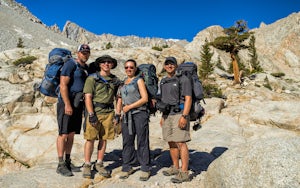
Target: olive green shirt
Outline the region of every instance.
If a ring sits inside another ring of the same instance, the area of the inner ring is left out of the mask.
[[[92,100],[94,105],[94,110],[97,114],[100,113],[106,113],[110,112],[114,110],[113,108],[102,108],[94,104],[97,104],[95,103],[108,104],[112,104],[114,103],[114,99],[116,95],[116,92],[120,84],[120,80],[115,76],[111,74],[110,76],[106,76],[102,77],[104,81],[100,78],[96,78],[96,76],[95,75],[91,75],[86,79],[83,91],[84,93],[88,93],[92,94],[93,98]]]

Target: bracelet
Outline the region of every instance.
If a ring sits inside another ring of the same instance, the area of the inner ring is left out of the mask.
[[[182,116],[185,120],[186,119],[190,116],[188,115],[186,115],[182,114]]]

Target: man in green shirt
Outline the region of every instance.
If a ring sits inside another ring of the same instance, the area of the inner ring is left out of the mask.
[[[110,177],[110,172],[105,168],[103,164],[103,160],[107,144],[107,140],[112,140],[115,136],[114,125],[113,121],[115,117],[114,106],[113,105],[117,90],[121,82],[115,75],[111,74],[111,69],[114,69],[117,65],[117,60],[108,55],[104,55],[96,59],[96,65],[99,65],[100,71],[97,72],[89,76],[86,81],[84,87],[85,101],[86,109],[87,113],[86,126],[84,130],[84,139],[86,140],[84,148],[84,153],[85,163],[83,167],[83,177],[87,178],[91,178],[91,157],[93,152],[94,144],[95,140],[99,140],[98,145],[97,161],[94,166],[94,169],[98,171],[99,174],[105,177]]]

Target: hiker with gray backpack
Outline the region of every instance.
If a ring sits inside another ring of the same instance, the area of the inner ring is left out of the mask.
[[[157,101],[157,107],[162,113],[162,117],[160,123],[162,130],[163,139],[168,142],[169,147],[170,151],[170,155],[172,160],[172,166],[162,172],[166,176],[171,176],[176,175],[170,180],[174,183],[180,183],[185,182],[190,180],[189,177],[188,167],[189,161],[189,152],[187,144],[191,139],[190,134],[190,112],[192,105],[192,97],[193,93],[192,84],[190,80],[186,75],[182,75],[179,77],[176,76],[176,70],[178,66],[176,58],[172,57],[167,57],[164,63],[164,69],[166,70],[167,76],[162,79],[159,86],[159,95]],[[179,161],[181,158],[181,164]]]
[[[151,172],[150,159],[149,132],[149,118],[150,112],[148,108],[148,102],[149,100],[147,88],[145,84],[144,78],[138,74],[138,69],[136,61],[132,59],[128,59],[124,64],[125,72],[127,76],[124,81],[124,85],[121,86],[118,91],[118,97],[117,106],[116,110],[117,114],[121,114],[121,110],[123,112],[122,119],[122,136],[123,140],[122,163],[122,171],[120,175],[120,179],[125,179],[129,177],[134,171],[133,167],[134,163],[138,162],[141,166],[141,170],[139,179],[142,181],[147,181],[150,177]],[[137,142],[135,145],[135,139]],[[137,146],[137,149],[134,147]]]

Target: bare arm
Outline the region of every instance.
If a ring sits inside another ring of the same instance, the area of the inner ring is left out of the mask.
[[[117,97],[116,106],[116,114],[121,114],[122,106],[122,98],[121,97]]]
[[[66,76],[60,76],[60,91],[63,101],[65,105],[65,114],[70,115],[72,115],[73,111],[70,101],[69,96],[68,85],[70,81],[70,77]]]
[[[93,96],[91,93],[86,93],[85,96],[85,105],[88,113],[94,113],[93,104],[92,100]]]
[[[188,115],[189,114],[192,103],[192,97],[190,96],[185,96],[185,99],[183,113],[181,114],[186,115]],[[187,124],[187,120],[183,117],[182,116],[179,120],[179,125],[177,125],[181,128],[185,128],[185,127]]]

